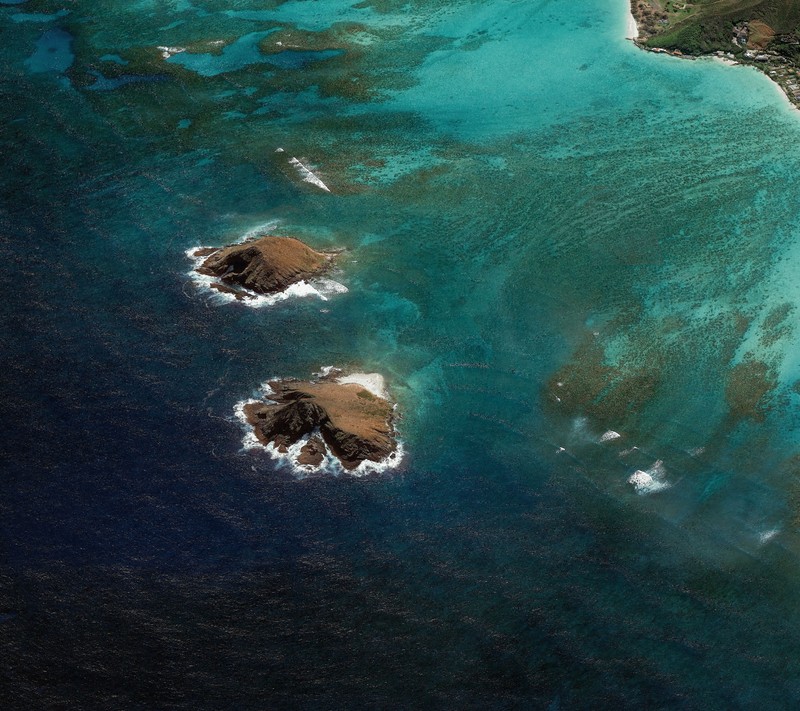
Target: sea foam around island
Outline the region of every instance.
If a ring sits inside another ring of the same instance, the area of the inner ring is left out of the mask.
[[[302,280],[275,294],[258,294],[243,290],[244,298],[239,298],[234,294],[215,289],[212,285],[219,282],[218,278],[202,274],[197,271],[207,257],[195,257],[195,252],[202,247],[198,245],[185,251],[186,257],[190,260],[192,265],[188,275],[197,292],[209,298],[212,303],[221,304],[238,303],[251,308],[260,308],[272,306],[280,302],[293,298],[316,297],[325,302],[332,296],[349,292],[346,286],[330,278],[321,277],[308,281]],[[240,244],[271,233],[280,223],[276,219],[256,226],[245,232],[235,244]]]
[[[264,445],[256,436],[244,413],[245,406],[252,403],[271,403],[269,396],[274,392],[269,383],[280,378],[271,378],[259,386],[250,399],[239,400],[234,407],[234,418],[243,427],[242,451],[258,450],[266,452],[279,467],[289,471],[296,479],[303,479],[313,475],[351,476],[358,478],[373,474],[378,474],[399,468],[405,456],[404,442],[397,437],[397,447],[394,452],[384,459],[377,462],[366,460],[353,469],[346,469],[330,451],[326,442],[322,461],[317,465],[301,464],[297,461],[302,449],[309,440],[316,436],[322,439],[319,430],[307,434],[282,452],[272,443]],[[387,393],[383,376],[377,373],[352,373],[344,376],[334,378],[336,382],[360,384],[378,397],[387,398]],[[322,379],[331,377],[340,371],[332,366],[325,366],[316,375]]]

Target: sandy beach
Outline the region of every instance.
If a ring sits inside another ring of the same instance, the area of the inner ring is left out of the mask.
[[[337,378],[335,382],[342,384],[354,383],[363,387],[377,397],[388,399],[388,394],[385,387],[385,381],[382,375],[375,373],[354,373],[349,375]]]
[[[639,35],[638,26],[629,6],[627,16],[626,35],[626,39],[630,39],[632,40],[637,39]]]

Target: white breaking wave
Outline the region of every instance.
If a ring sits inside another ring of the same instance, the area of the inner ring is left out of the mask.
[[[348,292],[348,288],[344,285],[329,278],[322,277],[312,281],[316,289],[322,299],[326,301],[328,296],[346,293]]]
[[[628,482],[634,486],[637,494],[642,495],[649,495],[669,488],[673,485],[665,480],[666,473],[662,460],[657,460],[647,471],[637,470],[629,477]]]
[[[759,534],[759,543],[762,545],[766,544],[781,532],[781,527],[777,527],[772,529],[765,531]]]
[[[404,443],[398,438],[396,448],[394,452],[384,459],[377,462],[365,460],[353,470],[346,470],[336,461],[337,466],[345,473],[357,477],[362,477],[374,473],[382,473],[399,467],[405,455]]]
[[[176,54],[178,54],[186,51],[186,47],[157,46],[157,49],[161,50],[163,59],[167,59]]]
[[[609,441],[612,441],[621,437],[621,436],[618,432],[611,430],[607,431],[600,437],[599,442],[602,443]]]
[[[314,375],[322,378],[326,378],[334,372],[340,372],[342,371],[334,366],[330,365],[331,366],[323,366],[319,372],[315,372]]]
[[[327,185],[309,168],[298,159],[293,157],[289,160],[289,164],[296,168],[297,171],[301,178],[306,182],[312,184],[329,193],[331,192]]]
[[[637,39],[639,35],[638,25],[633,15],[629,10],[627,15],[626,22],[626,39]]]
[[[275,392],[270,383],[280,380],[281,379],[277,377],[273,377],[261,383],[257,391],[261,400],[271,402],[275,401],[269,400],[269,396]]]
[[[246,242],[261,236],[269,234],[278,226],[279,226],[281,221],[277,219],[273,219],[255,226],[244,233],[240,242]]]

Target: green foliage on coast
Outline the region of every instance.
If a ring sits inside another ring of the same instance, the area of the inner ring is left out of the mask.
[[[738,53],[747,48],[768,49],[797,60],[800,56],[800,2],[793,0],[698,0],[692,2],[677,2],[673,0],[632,0],[632,9],[640,27],[645,46],[679,50],[683,53],[697,55],[719,50]],[[748,36],[739,42],[735,41],[736,31],[744,23],[750,24]]]

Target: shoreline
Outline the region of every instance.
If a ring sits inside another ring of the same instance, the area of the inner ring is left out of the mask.
[[[237,303],[252,308],[270,307],[285,300],[296,298],[316,297],[325,302],[332,296],[348,292],[347,287],[330,277],[329,268],[292,283],[277,291],[263,293],[243,286],[226,284],[220,277],[200,270],[209,255],[229,248],[256,242],[262,237],[269,237],[263,233],[269,231],[280,223],[276,219],[248,229],[239,240],[229,245],[216,248],[203,247],[199,245],[185,250],[184,254],[191,263],[191,267],[187,275],[197,293],[209,296],[216,303],[222,304]],[[323,252],[329,259],[329,267],[332,259],[343,250],[332,252]]]
[[[720,50],[697,55],[683,53],[679,49],[669,50],[664,48],[647,46],[645,42],[656,35],[643,35],[639,28],[643,17],[637,17],[634,9],[638,6],[636,0],[628,0],[627,10],[626,39],[630,40],[641,50],[657,54],[665,54],[681,59],[709,59],[716,60],[729,66],[752,67],[764,75],[783,97],[789,106],[794,109],[800,111],[800,93],[790,94],[790,88],[784,85],[774,77],[770,75],[770,70],[775,71],[777,65],[770,63],[751,61],[745,61],[730,52],[726,53]],[[800,75],[799,73],[795,83],[800,84]],[[800,73],[800,67],[796,70]]]
[[[265,452],[279,467],[288,470],[294,478],[301,479],[314,475],[350,476],[359,478],[398,469],[404,464],[406,452],[404,443],[394,427],[397,403],[393,404],[390,419],[394,449],[383,458],[376,460],[365,458],[355,466],[347,466],[333,450],[318,427],[302,436],[292,443],[280,446],[274,441],[265,442],[255,429],[253,421],[249,418],[246,409],[253,405],[278,404],[272,398],[276,393],[271,383],[281,381],[277,378],[263,382],[249,397],[236,402],[233,409],[233,420],[238,422],[243,431],[241,452],[246,452],[254,450]],[[357,384],[378,397],[388,400],[389,395],[384,377],[378,373],[367,373],[355,372],[347,374],[332,366],[325,366],[316,374],[313,382],[319,383],[327,381],[339,384]],[[315,438],[320,440],[322,458],[318,463],[302,462],[301,455],[306,445]]]
[[[355,384],[359,385],[377,397],[388,400],[389,396],[385,384],[383,376],[377,373],[351,373],[351,374],[335,378],[335,382],[341,384]]]
[[[626,38],[635,42],[639,36],[639,30],[637,21],[632,10],[632,2],[629,0],[628,7],[626,33]]]
[[[272,294],[261,294],[247,291],[241,292],[246,298],[240,298],[216,287],[216,278],[199,273],[197,269],[204,261],[205,257],[197,257],[193,254],[201,247],[191,247],[183,253],[192,262],[192,266],[186,274],[197,293],[209,297],[212,302],[220,305],[237,304],[252,308],[259,308],[270,307],[287,300],[297,298],[315,297],[324,302],[328,301],[330,296],[348,292],[347,287],[332,279],[325,277],[320,277],[307,281],[303,280],[287,287],[283,290]]]

